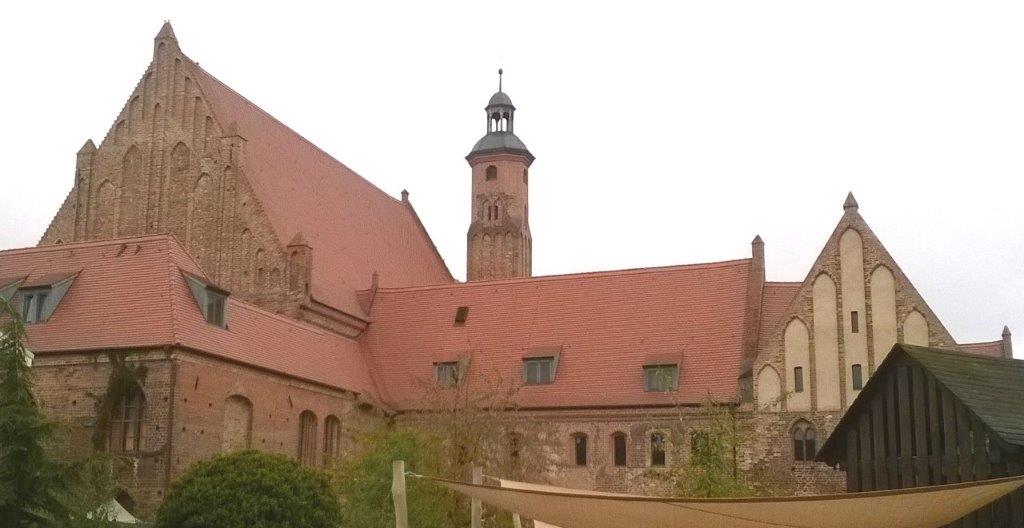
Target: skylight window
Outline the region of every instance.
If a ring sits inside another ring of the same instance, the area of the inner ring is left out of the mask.
[[[455,361],[450,362],[440,362],[435,364],[435,378],[438,384],[445,387],[453,387],[459,382],[459,363]]]
[[[661,364],[657,365],[650,365],[644,366],[645,382],[645,391],[650,392],[667,392],[677,390],[679,374],[677,364]]]
[[[525,385],[535,385],[550,384],[554,382],[555,366],[555,357],[536,357],[526,359],[525,358],[523,367],[524,371],[523,376]]]

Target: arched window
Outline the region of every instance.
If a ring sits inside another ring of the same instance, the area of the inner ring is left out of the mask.
[[[135,383],[130,383],[125,389],[120,398],[111,410],[108,423],[108,452],[139,452],[141,432],[145,409],[145,397],[140,387]]]
[[[324,421],[324,439],[323,443],[324,465],[328,465],[333,460],[339,459],[341,455],[341,423],[339,417],[330,414]]]
[[[486,168],[486,175],[485,177],[487,181],[492,181],[497,179],[497,169],[495,165],[491,165]]]
[[[317,417],[312,411],[306,410],[301,413],[299,419],[299,429],[298,456],[301,463],[308,466],[312,466],[316,464],[317,421]]]
[[[663,434],[659,432],[655,432],[651,434],[651,466],[660,467],[665,466],[666,462],[665,439]]]
[[[583,433],[574,433],[572,436],[573,442],[575,465],[580,466],[587,466],[587,435]]]
[[[253,410],[252,404],[246,397],[239,395],[232,395],[225,401],[222,448],[224,452],[245,449],[251,447],[251,437]]]
[[[626,466],[627,450],[626,444],[627,438],[626,434],[622,432],[617,432],[612,435],[613,453],[613,460],[614,466],[620,466],[618,467]]]
[[[812,424],[806,421],[800,420],[794,427],[792,432],[794,451],[794,461],[813,461],[816,451],[816,432]]]

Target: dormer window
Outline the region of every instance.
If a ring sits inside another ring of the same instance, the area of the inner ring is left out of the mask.
[[[38,323],[44,321],[44,307],[49,296],[52,288],[46,287],[42,288],[24,289],[20,291],[21,301],[21,313],[22,321],[26,324]]]
[[[444,387],[453,387],[459,382],[459,363],[456,361],[451,361],[449,362],[440,362],[435,364],[435,378],[438,384]]]
[[[650,392],[666,392],[678,390],[678,381],[679,375],[678,364],[659,364],[644,366],[645,381],[645,391]]]
[[[16,297],[11,302],[19,311],[23,323],[28,324],[45,323],[52,315],[72,284],[76,274],[72,273],[57,273],[23,281],[17,284],[7,286],[0,292],[10,297],[13,292]]]
[[[209,324],[223,328],[225,325],[225,314],[226,296],[223,292],[212,289],[208,287],[206,292],[207,300],[206,304],[207,308],[205,314],[206,320]]]
[[[226,311],[228,292],[209,283],[197,276],[184,273],[189,288],[205,320],[208,324],[222,328],[227,328]]]

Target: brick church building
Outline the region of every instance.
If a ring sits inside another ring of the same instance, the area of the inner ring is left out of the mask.
[[[529,419],[549,425],[557,445],[541,480],[577,488],[657,492],[652,472],[673,462],[662,446],[664,429],[680,427],[679,409],[691,414],[708,397],[734,406],[758,433],[745,455],[746,467],[769,469],[800,493],[840,488],[844,477],[811,459],[891,347],[899,341],[992,356],[1011,356],[1010,331],[990,343],[956,342],[868,226],[851,194],[811,270],[798,282],[766,282],[764,242],[754,237],[749,255],[729,261],[533,278],[528,193],[533,156],[514,131],[516,106],[500,88],[486,105],[487,129],[470,153],[471,216],[467,236],[467,283],[454,280],[407,196],[391,197],[224,84],[183,54],[169,23],[155,37],[152,61],[99,146],[90,140],[79,150],[72,188],[36,247],[0,251],[0,296],[12,300],[26,322],[40,402],[47,412],[93,438],[93,447],[123,453],[136,461],[122,498],[146,515],[158,505],[171,481],[198,460],[226,450],[249,447],[295,456],[312,465],[351,450],[359,432],[424,408],[424,384],[442,387],[492,374],[517,381],[516,403]],[[99,417],[97,403],[115,375],[130,371],[131,381]]]

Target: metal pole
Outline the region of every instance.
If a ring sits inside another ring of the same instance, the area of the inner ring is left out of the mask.
[[[471,528],[482,528],[482,504],[479,499],[473,498],[471,504]],[[473,465],[472,470],[472,483],[478,485],[483,483],[483,478],[482,467],[478,465]]]
[[[391,490],[394,503],[396,528],[408,528],[408,517],[406,497],[405,468],[403,460],[393,461],[393,481]]]

